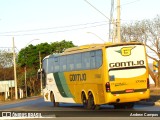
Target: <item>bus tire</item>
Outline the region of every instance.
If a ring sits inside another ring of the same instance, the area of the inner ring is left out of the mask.
[[[83,108],[87,108],[87,100],[86,96],[84,92],[82,92],[81,97],[83,106],[85,107]]]
[[[100,105],[95,105],[94,98],[93,94],[90,92],[89,92],[88,96],[87,109],[94,110],[99,110],[100,109]]]
[[[50,95],[51,102],[52,102],[54,107],[58,107],[59,106],[59,102],[55,102],[55,98],[53,92],[51,92]]]

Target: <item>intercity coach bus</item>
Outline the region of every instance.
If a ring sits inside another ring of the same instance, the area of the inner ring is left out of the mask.
[[[116,43],[94,44],[88,45],[70,48],[64,51],[63,53],[50,55],[43,59],[43,66],[42,73],[44,85],[43,93],[45,101],[52,102],[54,106],[58,106],[60,102],[61,103],[74,103],[83,104],[85,108],[92,109],[99,109],[100,105],[107,104],[114,105],[115,108],[133,108],[135,102],[148,99],[150,96],[149,86],[148,65],[145,47],[143,44],[134,42],[132,43]]]

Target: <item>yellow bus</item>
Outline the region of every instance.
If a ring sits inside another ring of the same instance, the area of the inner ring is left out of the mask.
[[[43,77],[44,87],[43,92],[44,96],[44,100],[49,102],[53,102],[55,107],[62,103],[74,103],[83,104],[85,108],[92,109],[99,109],[100,105],[107,104],[114,105],[115,108],[133,108],[135,102],[148,99],[150,96],[149,85],[148,68],[148,64],[146,54],[145,46],[140,43],[132,42],[134,43],[116,43],[94,44],[76,47],[67,49],[63,53],[50,55],[43,59]]]

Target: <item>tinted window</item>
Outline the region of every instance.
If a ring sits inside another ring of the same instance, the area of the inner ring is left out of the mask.
[[[97,51],[96,52],[96,68],[99,68],[102,64],[102,52],[103,51],[99,50]]]
[[[68,55],[67,58],[67,71],[71,71],[74,70],[74,55]]]
[[[82,60],[81,53],[77,54],[75,54],[74,57],[74,62],[75,70],[79,70],[82,69],[82,62],[81,58]]]
[[[60,68],[59,61],[59,57],[54,57],[54,72],[59,72]]]
[[[90,52],[84,52],[86,53],[82,53],[82,68],[85,69],[90,69]]]
[[[66,71],[67,69],[67,57],[65,56],[61,56],[60,59],[60,71]]]
[[[54,70],[54,64],[53,60],[54,62],[53,58],[49,58],[48,61],[48,73],[52,73]]]
[[[91,68],[92,69],[96,68],[96,56],[95,51],[91,51],[93,52],[90,52],[90,62],[91,66],[90,64]]]
[[[86,52],[74,54],[70,55],[54,57],[47,59],[43,61],[43,66],[44,70],[48,73],[58,72],[69,71],[79,70],[94,69],[99,68],[102,64],[102,51],[100,50],[96,50],[94,51]]]

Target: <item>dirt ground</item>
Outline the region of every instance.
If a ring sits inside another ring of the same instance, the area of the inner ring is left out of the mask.
[[[151,87],[150,88],[150,95],[151,95],[149,100],[147,100],[151,102],[155,102],[159,101],[160,103],[160,88],[156,88],[153,86]]]

